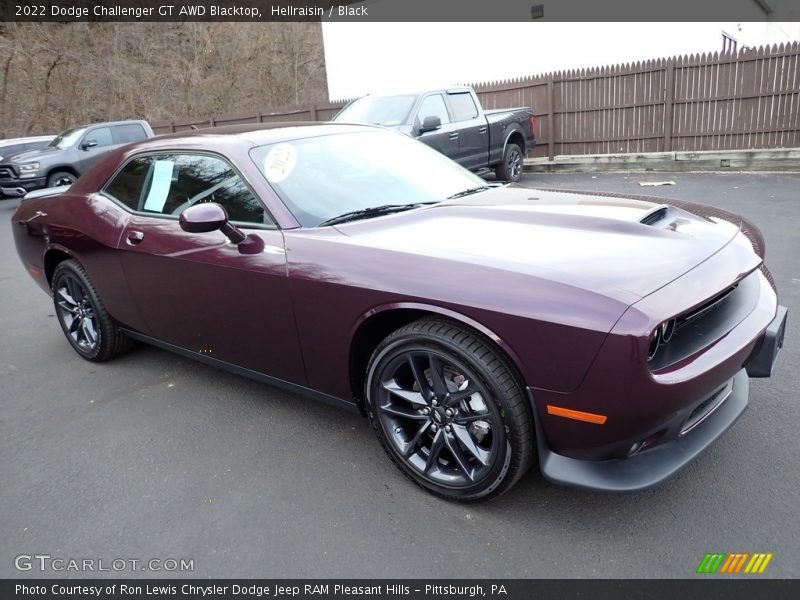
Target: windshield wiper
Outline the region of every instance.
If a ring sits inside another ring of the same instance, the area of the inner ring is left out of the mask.
[[[454,199],[481,192],[498,186],[485,185],[467,189],[452,195],[446,199]]]
[[[324,221],[319,224],[319,227],[343,223],[356,220],[395,213],[419,207],[424,205],[438,203],[436,202],[423,202],[411,204],[390,204],[373,207],[347,212]]]

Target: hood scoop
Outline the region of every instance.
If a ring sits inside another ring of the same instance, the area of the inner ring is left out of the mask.
[[[642,224],[651,226],[665,218],[669,211],[669,206],[665,205],[661,205],[655,207],[643,215],[639,221]]]

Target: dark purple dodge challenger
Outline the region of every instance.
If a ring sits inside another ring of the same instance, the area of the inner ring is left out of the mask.
[[[411,480],[440,496],[465,501],[492,498],[509,489],[537,459],[542,473],[551,481],[595,490],[634,491],[658,484],[682,468],[733,424],[748,404],[748,377],[768,377],[783,339],[787,309],[778,305],[772,278],[763,263],[764,243],[758,230],[739,216],[695,204],[529,189],[515,185],[489,184],[422,144],[397,133],[371,127],[332,124],[216,129],[164,136],[119,149],[85,173],[74,185],[24,199],[12,219],[16,245],[25,267],[42,288],[53,295],[58,319],[69,343],[85,360],[102,361],[120,355],[137,339],[304,394],[359,409],[368,416],[386,453]]]

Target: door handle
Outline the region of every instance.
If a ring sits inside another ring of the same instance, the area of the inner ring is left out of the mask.
[[[141,231],[130,231],[127,235],[127,243],[130,245],[136,245],[140,243],[143,239],[144,235]]]
[[[487,128],[488,127],[484,126],[478,129],[480,134],[484,134],[487,132]]]
[[[449,139],[452,140],[457,140],[459,136],[459,132],[449,133]]]

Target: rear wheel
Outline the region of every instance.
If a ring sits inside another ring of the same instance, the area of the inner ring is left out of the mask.
[[[495,173],[497,178],[504,181],[517,182],[520,180],[523,168],[523,156],[521,148],[516,144],[510,143],[506,145],[502,162],[495,167]]]
[[[128,350],[133,342],[122,333],[113,318],[109,315],[82,266],[76,260],[66,260],[57,266],[54,273],[52,283],[54,303],[57,317],[67,339],[76,352],[84,358],[94,362],[101,362],[119,355]]]
[[[373,353],[368,370],[366,387],[370,419],[377,436],[388,455],[411,480],[437,495],[450,499],[464,501],[483,500],[498,496],[510,488],[528,470],[532,459],[533,437],[531,421],[522,390],[507,361],[487,340],[454,322],[436,319],[422,319],[400,329],[386,338]]]

